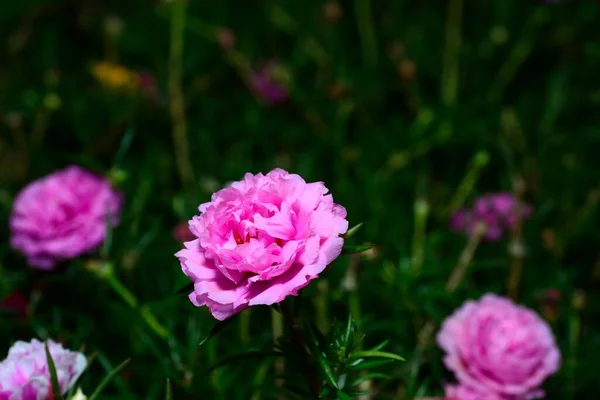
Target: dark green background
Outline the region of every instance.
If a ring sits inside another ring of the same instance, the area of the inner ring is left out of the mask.
[[[175,333],[176,345],[168,349],[105,284],[84,269],[82,259],[48,274],[28,269],[24,258],[8,247],[9,229],[0,230],[0,296],[17,289],[31,297],[34,311],[27,320],[3,313],[0,329],[3,350],[15,339],[54,337],[100,355],[81,382],[88,395],[110,367],[131,356],[131,365],[105,392],[106,398],[161,398],[166,376],[174,382],[175,398],[250,399],[255,392],[272,399],[270,370],[264,378],[257,362],[241,362],[208,375],[204,370],[219,357],[262,346],[270,341],[268,308],[252,309],[249,343],[240,338],[239,321],[205,347],[196,346],[214,323],[205,309],[196,309],[185,299],[171,294],[186,281],[173,254],[182,246],[172,238],[172,227],[190,218],[216,187],[250,172],[267,171],[277,166],[302,175],[307,181],[322,180],[348,212],[350,223],[365,222],[354,243],[374,242],[380,257],[359,261],[358,295],[361,326],[370,344],[389,337],[391,349],[409,360],[386,371],[395,377],[376,398],[404,398],[440,394],[443,383],[452,377],[441,365],[441,353],[433,346],[418,358],[414,353],[417,332],[429,316],[438,322],[467,299],[489,292],[505,294],[510,260],[506,240],[479,246],[467,278],[453,296],[444,293],[443,286],[467,240],[447,230],[448,208],[461,182],[473,169],[472,159],[478,151],[488,152],[489,162],[465,194],[467,203],[485,192],[510,191],[517,177],[525,183],[525,198],[536,210],[523,229],[527,251],[519,301],[540,311],[545,290],[556,287],[562,294],[557,317],[552,325],[564,358],[563,367],[546,385],[549,399],[597,399],[600,352],[600,263],[598,217],[600,157],[600,40],[598,3],[591,0],[565,1],[557,5],[525,0],[487,1],[444,1],[341,1],[339,21],[326,18],[319,0],[188,2],[181,73],[193,183],[184,185],[178,173],[169,107],[169,60],[172,4],[149,1],[51,0],[4,1],[0,7],[0,221],[7,228],[13,195],[28,182],[73,162],[104,174],[118,167],[127,178],[119,184],[127,199],[120,226],[115,230],[109,255],[124,283]],[[275,58],[290,72],[290,100],[271,108],[257,101],[248,90],[233,60],[243,57],[251,66]],[[95,61],[111,60],[137,71],[151,71],[158,81],[159,102],[104,87],[90,72]],[[343,256],[320,278],[329,282],[328,307],[331,315],[345,319],[350,296],[339,287],[349,260]],[[418,198],[428,202],[430,213],[423,243],[424,263],[417,277],[409,272],[413,250],[414,204]],[[216,42],[218,28],[228,27],[235,33],[235,53],[226,52]],[[123,20],[123,32],[109,39],[104,28],[109,15]],[[308,307],[317,295],[315,282],[303,292]],[[124,138],[132,138],[131,148],[114,162]],[[447,76],[454,65],[457,79],[455,99]],[[60,108],[48,109],[47,96],[60,97]],[[446,18],[454,9],[463,21]],[[403,47],[402,61],[393,57]]]

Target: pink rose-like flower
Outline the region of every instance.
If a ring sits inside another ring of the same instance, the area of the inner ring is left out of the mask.
[[[480,392],[468,386],[462,385],[449,385],[445,387],[445,395],[444,400],[509,400],[509,397],[504,397],[492,392]]]
[[[526,204],[520,204],[512,194],[501,192],[503,193],[490,194],[479,197],[475,201],[472,210],[460,209],[453,214],[450,219],[450,228],[456,232],[465,232],[469,235],[473,235],[478,225],[483,225],[485,228],[483,239],[490,241],[498,241],[506,231],[512,229],[521,220],[528,219],[531,215],[533,210],[531,206]]]
[[[121,196],[111,188],[110,183],[101,177],[76,166],[70,166],[28,184],[15,198],[10,223],[12,233],[11,240],[12,247],[26,254],[30,266],[42,269],[52,269],[57,261],[74,258],[101,245],[106,236],[108,225],[114,226],[118,221],[117,215],[121,205]]]
[[[177,253],[184,273],[194,282],[194,290],[189,297],[194,305],[208,307],[215,318],[223,320],[250,306],[259,305],[269,305],[280,302],[289,295],[297,295],[298,291],[319,275],[341,252],[344,239],[339,236],[348,230],[345,208],[335,203],[322,182],[307,183],[299,176],[277,168],[266,174],[246,174],[243,180],[236,182],[212,195],[211,201],[199,206],[200,214],[189,221],[190,231],[198,238],[185,244],[185,248]]]
[[[44,343],[34,339],[30,342],[18,341],[9,349],[8,356],[0,364],[0,400],[43,400],[52,399],[52,385],[46,356]],[[63,395],[68,391],[86,368],[87,361],[83,354],[67,350],[61,345],[50,340],[48,340],[48,348],[55,366],[60,390]]]
[[[445,321],[437,337],[438,344],[446,353],[444,361],[447,367],[454,372],[461,387],[455,393],[464,393],[467,389],[484,397],[474,397],[474,399],[499,399],[522,400],[535,398],[541,394],[540,386],[546,378],[558,370],[561,357],[550,328],[534,311],[515,304],[508,299],[489,294],[484,296],[478,301],[468,301]]]

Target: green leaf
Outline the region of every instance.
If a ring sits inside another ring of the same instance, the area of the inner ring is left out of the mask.
[[[342,250],[342,254],[344,255],[355,254],[361,253],[370,249],[374,246],[371,245],[344,245]]]
[[[352,314],[350,313],[349,312],[346,327],[344,335],[344,346],[347,350],[349,348],[349,344],[353,329],[354,325],[353,323]]]
[[[60,388],[59,384],[56,370],[55,365],[49,350],[47,341],[45,344],[45,350],[48,367],[50,374],[54,398],[59,399],[63,399]]]
[[[170,379],[167,378],[166,380],[165,399],[166,400],[173,400],[173,397],[171,384]]]
[[[317,360],[322,373],[324,374],[327,381],[330,385],[336,389],[339,389],[335,376],[328,361],[319,347],[319,341],[316,336],[315,331],[311,328],[310,324],[306,324],[306,330],[309,334],[311,341],[310,339],[309,345],[311,349],[312,354]]]
[[[239,313],[227,319],[226,320],[220,321],[213,326],[206,337],[199,343],[199,346],[201,346],[209,340],[220,333],[221,332],[228,326]]]
[[[370,350],[378,351],[384,348],[389,342],[389,340],[385,340],[379,344]]]
[[[177,295],[185,294],[189,293],[194,290],[194,284],[195,283],[192,282],[188,283],[176,290],[174,294]]]
[[[345,238],[349,238],[353,236],[363,225],[363,223],[361,222],[348,230],[345,234],[341,235]]]
[[[400,361],[405,361],[405,359],[393,353],[386,352],[374,350],[369,350],[367,351],[360,351],[352,353],[349,358],[351,359],[368,358],[372,358],[374,357],[390,359]]]
[[[286,357],[285,353],[276,351],[249,351],[247,352],[241,353],[224,358],[216,363],[209,367],[208,372],[211,372],[215,369],[220,367],[231,363],[236,361],[248,359],[261,359],[269,357]]]
[[[390,376],[385,374],[379,373],[367,373],[360,376],[355,379],[350,383],[350,387],[352,387],[356,386],[365,381],[376,379],[384,379],[386,380],[391,378]]]
[[[366,361],[363,359],[357,359],[345,368],[349,371],[367,370],[379,367],[393,362],[395,360],[385,359]]]
[[[353,400],[353,397],[345,393],[340,390],[338,390],[337,393],[337,398],[340,400]]]
[[[113,166],[118,167],[122,164],[124,158],[130,147],[132,142],[135,135],[135,128],[131,126],[126,129],[121,140],[118,150],[116,154],[113,162]]]
[[[131,359],[127,359],[111,371],[109,373],[102,381],[88,399],[88,400],[92,400],[96,399],[105,388],[116,375],[131,361]]]

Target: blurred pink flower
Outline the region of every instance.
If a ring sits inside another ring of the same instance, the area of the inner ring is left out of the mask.
[[[492,392],[480,392],[468,386],[462,385],[449,385],[445,387],[445,396],[443,400],[512,400],[514,397],[502,396]]]
[[[485,225],[485,231],[482,238],[489,241],[498,241],[506,231],[511,229],[521,220],[528,219],[531,215],[533,210],[531,206],[526,204],[519,204],[514,196],[509,193],[497,193],[482,196],[476,199],[472,209],[471,210],[463,209],[458,210],[451,216],[449,225],[452,230],[458,232],[465,232],[469,235],[473,235],[478,224]]]
[[[446,353],[444,361],[447,367],[454,372],[460,385],[455,393],[466,393],[467,389],[481,397],[465,397],[465,399],[499,399],[522,400],[534,398],[542,394],[540,387],[544,380],[559,369],[561,356],[549,326],[532,310],[516,305],[508,299],[489,294],[484,296],[478,301],[468,301],[445,321],[437,337],[438,344]]]
[[[9,350],[8,355],[0,364],[0,399],[7,400],[44,400],[53,398],[51,380],[47,362],[44,343],[34,339],[30,342],[16,341]],[[65,394],[79,377],[86,367],[87,361],[83,354],[64,349],[62,345],[49,340],[48,348],[54,362],[61,394]]]
[[[280,302],[289,295],[297,295],[298,291],[319,275],[341,252],[344,239],[339,236],[348,230],[345,208],[335,203],[322,182],[307,183],[298,175],[288,173],[281,169],[274,169],[266,175],[247,173],[243,179],[213,194],[211,201],[199,206],[201,216],[194,216],[190,223],[190,230],[198,238],[185,244],[185,248],[177,253],[184,273],[194,282],[194,291],[188,296],[195,306],[208,306],[215,319],[223,320],[250,306],[259,305],[269,305]]]
[[[77,166],[70,166],[28,184],[15,198],[10,223],[12,233],[11,240],[12,247],[21,251],[27,256],[29,264],[33,267],[47,270],[52,269],[57,261],[73,258],[98,247],[104,241],[107,231],[107,225],[115,226],[118,221],[118,214],[121,204],[121,196],[113,190],[105,179]]]
[[[285,73],[285,71],[276,63],[272,61],[266,63],[260,68],[252,73],[249,78],[249,85],[251,90],[258,98],[270,105],[275,105],[284,102],[288,97],[288,90],[285,86],[283,80]]]

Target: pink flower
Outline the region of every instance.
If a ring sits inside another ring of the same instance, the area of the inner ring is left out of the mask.
[[[445,395],[444,400],[508,400],[508,398],[504,397],[492,392],[479,392],[470,387],[463,385],[449,385],[445,387]]]
[[[266,63],[259,69],[251,74],[249,78],[249,84],[250,88],[255,95],[269,105],[275,105],[284,102],[288,97],[288,90],[285,86],[283,81],[289,79],[285,70],[278,64],[272,61]]]
[[[177,253],[184,273],[194,282],[194,290],[189,297],[194,305],[208,307],[215,318],[223,320],[250,306],[259,305],[269,305],[280,302],[289,295],[297,295],[298,291],[319,275],[341,252],[344,239],[339,236],[348,230],[345,208],[335,203],[322,182],[307,183],[299,176],[277,168],[267,174],[246,174],[244,179],[214,193],[210,201],[199,206],[201,216],[196,216],[189,222],[191,232],[198,238],[185,244],[185,248]]]
[[[485,229],[483,236],[484,239],[490,241],[498,241],[506,231],[512,229],[521,220],[528,219],[532,213],[532,207],[526,204],[519,204],[516,198],[511,193],[497,193],[482,196],[476,199],[472,210],[460,209],[451,216],[450,223],[450,227],[453,231],[460,232],[465,232],[469,235],[473,235],[478,224],[484,225]]]
[[[0,400],[44,400],[53,399],[51,379],[46,356],[44,343],[34,339],[30,342],[16,341],[9,350],[7,358],[0,362]],[[83,354],[67,350],[61,345],[49,340],[48,346],[56,371],[61,394],[65,394],[79,377],[86,367],[87,361]]]
[[[446,353],[444,361],[447,367],[454,372],[461,386],[455,393],[464,393],[467,389],[485,396],[480,399],[500,399],[521,400],[534,398],[542,393],[539,389],[544,380],[558,370],[561,357],[550,328],[534,311],[515,304],[508,299],[489,294],[482,297],[478,302],[468,301],[452,315],[446,319],[437,337],[438,344]],[[480,397],[465,397],[465,399],[479,399]]]
[[[11,243],[12,247],[21,251],[27,256],[29,264],[34,267],[47,270],[52,269],[57,261],[73,258],[98,247],[105,239],[108,225],[114,226],[117,222],[117,216],[121,203],[121,196],[113,190],[106,180],[77,166],[70,166],[64,169],[32,182],[21,191],[15,199],[10,224],[12,232]]]

